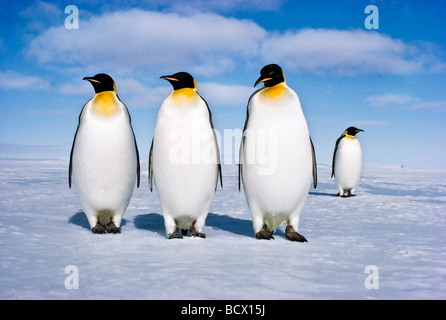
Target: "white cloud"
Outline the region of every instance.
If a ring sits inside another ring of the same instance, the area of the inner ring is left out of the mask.
[[[213,105],[234,107],[241,106],[246,107],[246,105],[250,96],[254,91],[253,87],[238,85],[226,85],[213,82],[206,82],[198,85],[198,90],[203,97],[208,103],[212,107]]]
[[[63,25],[50,28],[33,39],[26,51],[29,57],[35,59],[40,63],[68,67],[81,66],[85,69],[125,74],[136,71],[144,72],[173,73],[181,70],[200,75],[210,76],[234,71],[249,66],[277,63],[283,66],[285,71],[352,76],[360,74],[382,74],[405,75],[423,72],[436,72],[446,70],[446,63],[442,62],[441,55],[432,44],[419,42],[408,43],[378,32],[361,30],[318,29],[308,28],[292,31],[280,32],[269,32],[253,21],[225,17],[215,13],[175,13],[157,12],[138,9],[133,9],[126,11],[115,11],[80,19],[80,28],[76,30],[66,30]],[[238,0],[221,2],[221,6],[233,6]]]
[[[161,104],[164,99],[172,92],[172,88],[170,84],[166,81],[166,85],[164,86],[151,87],[131,78],[126,78],[122,79],[117,79],[116,82],[119,98],[130,108],[137,107],[141,107],[158,108]]]
[[[166,97],[172,92],[172,87],[167,81],[163,80],[156,86],[151,86],[132,78],[116,77],[115,80],[119,97],[127,106],[132,108],[137,107],[149,107],[158,108]],[[252,87],[239,85],[229,85],[212,82],[201,82],[197,84],[200,95],[206,100],[210,107],[217,106],[231,107],[240,106],[245,106],[250,96],[254,90]],[[68,83],[60,85],[59,90],[63,95],[83,95],[91,98],[94,94],[92,86],[86,81],[84,85],[80,80],[75,83]]]
[[[64,84],[60,85],[59,88],[60,93],[64,94],[65,95],[86,95],[94,93],[92,86],[89,83],[83,84],[79,81],[75,82],[77,83]]]
[[[183,16],[173,13],[161,13],[134,9],[125,12],[120,11],[93,17],[86,21],[81,20],[79,30],[66,30],[63,26],[51,28],[31,41],[28,52],[30,56],[36,58],[39,63],[59,63],[67,65],[82,64],[90,67],[94,64],[97,68],[130,71],[143,67],[172,73],[186,66],[191,70],[211,72],[231,71],[235,66],[234,60],[251,57],[258,52],[261,40],[266,36],[266,31],[253,21],[228,18],[212,13]]]
[[[417,102],[420,100],[406,95],[401,95],[389,93],[386,94],[369,96],[365,98],[364,101],[375,107],[386,107],[390,105],[396,105],[394,104],[400,105],[410,103]]]
[[[159,86],[157,87],[151,87],[133,78],[119,77],[114,77],[118,94],[121,100],[129,107],[159,107],[160,104],[171,91],[171,87],[169,83],[164,87]],[[93,97],[95,93],[93,88],[89,82],[83,81],[80,78],[72,83],[67,83],[59,85],[59,92],[65,95],[70,96],[82,95],[88,99]]]
[[[133,79],[121,79],[119,83],[118,92],[125,92],[125,96],[120,94],[120,97],[128,107],[151,107],[158,108],[164,100],[173,90],[170,84],[167,81],[164,86],[151,87],[143,84]],[[211,109],[218,106],[227,107],[245,106],[251,93],[253,92],[253,88],[246,86],[221,84],[213,82],[202,82],[197,84],[199,93],[207,102]]]
[[[446,100],[441,100],[439,101],[421,101],[410,106],[410,109],[416,110],[420,109],[427,110],[446,112]]]
[[[0,71],[0,88],[6,90],[39,90],[47,89],[51,86],[46,80],[39,77],[33,76],[27,76],[22,74],[15,71],[7,70],[9,71]]]
[[[276,11],[280,9],[284,1],[282,0],[193,0],[185,1],[181,0],[173,1],[172,0],[167,3],[174,9],[178,12],[185,10],[197,10],[197,8],[202,11],[221,11],[225,12],[234,11],[246,10],[263,11]],[[167,1],[160,1],[161,3],[165,3]]]
[[[424,110],[439,111],[443,112],[446,111],[446,100],[432,101],[424,101],[418,98],[405,95],[396,94],[390,93],[385,93],[387,94],[369,96],[363,100],[370,105],[376,107],[393,107],[397,106],[405,110]]]
[[[439,62],[430,55],[413,45],[383,34],[369,31],[358,30],[314,29],[309,28],[296,31],[290,31],[283,34],[273,34],[262,45],[262,57],[266,60],[279,62],[296,71],[305,71],[321,73],[333,73],[339,75],[375,74],[394,74],[405,75],[424,71],[428,69],[438,69]]]

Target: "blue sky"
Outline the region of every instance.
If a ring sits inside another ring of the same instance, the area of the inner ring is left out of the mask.
[[[146,161],[160,104],[171,91],[171,86],[159,76],[187,70],[196,78],[199,91],[211,107],[215,127],[223,137],[243,128],[247,102],[261,68],[271,62],[283,66],[287,83],[299,94],[315,146],[318,163],[330,165],[335,141],[346,128],[353,125],[366,130],[358,135],[362,145],[365,164],[400,165],[415,167],[446,167],[446,25],[444,17],[446,1],[324,1],[220,0],[212,1],[194,0],[186,2],[176,1],[141,1],[1,1],[0,13],[0,158],[68,158],[81,107],[94,95],[93,87],[81,78],[102,72],[110,74],[115,80],[120,98],[129,107],[142,161]],[[371,4],[379,8],[379,30],[365,29],[365,7]],[[65,6],[73,4],[79,9],[79,29],[65,29]],[[229,163],[238,144],[223,140],[222,159]]]

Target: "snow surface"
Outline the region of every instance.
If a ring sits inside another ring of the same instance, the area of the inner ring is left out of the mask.
[[[283,226],[279,228],[272,241],[254,239],[250,213],[243,194],[237,187],[237,166],[223,166],[224,189],[218,189],[204,231],[208,238],[166,239],[157,193],[150,193],[147,181],[147,169],[142,173],[141,188],[136,190],[124,217],[121,234],[96,235],[91,233],[74,188],[69,190],[67,181],[68,161],[31,161],[0,160],[0,299],[7,299],[446,299],[446,170],[438,170],[386,167],[365,167],[354,198],[337,198],[335,181],[330,179],[331,167],[319,166],[319,184],[317,190],[311,190],[301,217],[300,232],[308,239],[309,243],[294,243],[285,239]],[[369,274],[364,272],[368,265],[376,266],[379,273],[379,289],[367,289],[365,283]],[[79,289],[65,289],[65,279],[73,275],[64,271],[69,264],[78,267]]]

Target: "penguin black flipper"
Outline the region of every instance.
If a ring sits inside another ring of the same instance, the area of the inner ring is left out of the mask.
[[[72,146],[70,154],[69,169],[68,181],[69,183],[69,188],[71,188],[72,182],[71,180],[72,176],[72,162],[73,154],[76,138],[76,136],[78,132],[79,128],[79,124],[78,124],[76,132],[74,137],[73,140]]]
[[[124,105],[129,117],[130,126],[132,131],[136,153],[137,159],[137,188],[139,188],[140,184],[140,164],[139,151],[137,146],[136,137],[134,133],[133,128],[131,125],[131,117],[127,107],[125,105],[119,98],[118,94],[117,96],[118,100],[122,102]]]
[[[241,145],[240,143],[239,160],[238,177],[238,188],[240,193],[241,188],[242,170],[242,160],[244,156],[244,150],[243,152],[244,144],[244,137],[242,134]]]
[[[78,125],[74,136],[71,150],[70,154],[69,171],[69,178],[68,176],[69,184],[69,188],[71,188],[72,182],[71,177],[72,179],[72,161],[74,149],[75,144],[77,135],[79,130],[81,119],[82,114],[85,107],[90,101],[90,99],[83,107],[79,115]]]
[[[246,139],[245,132],[246,129],[248,124],[249,118],[249,105],[254,94],[258,92],[260,90],[256,90],[250,97],[248,101],[246,116],[244,127],[242,133],[239,155],[239,160],[238,181],[238,185],[239,193],[241,189],[241,185],[243,177],[242,178],[243,173],[242,171],[243,167],[243,163],[242,163],[244,156],[244,140]]]
[[[217,167],[218,165],[217,177],[217,181],[215,189],[216,191],[218,184],[218,177],[220,180],[220,184],[222,189],[223,187],[222,173],[220,157],[220,152],[218,147],[217,138],[214,128],[212,117],[212,114],[210,109],[209,106],[204,98],[197,92],[198,96],[203,100],[208,110],[209,116],[209,120],[213,133],[214,141],[217,147],[217,158],[218,162]]]
[[[154,137],[152,140],[149,156],[149,161],[148,176],[149,184],[151,193],[153,190],[153,151]]]
[[[249,113],[247,109],[247,113],[245,122],[244,127],[242,132],[242,136],[240,145],[239,158],[239,162],[238,179],[238,183],[239,193],[241,189],[241,185],[243,177],[242,178],[243,173],[242,171],[243,165],[242,160],[243,162],[244,154],[244,141],[246,137],[244,134],[248,123],[249,117]],[[248,105],[249,107],[249,103],[248,101]]]
[[[345,133],[343,133],[337,140],[335,145],[334,154],[333,152],[332,167],[332,173],[331,177],[332,179],[335,174],[335,159],[338,146],[341,140],[341,139],[345,137]]]
[[[135,134],[134,133],[132,128],[132,132],[134,140],[135,147],[137,159],[137,188],[139,188],[140,184],[140,168],[139,151],[137,145]]]
[[[140,165],[139,164],[139,154],[138,145],[136,143],[136,138],[132,128],[133,138],[134,142],[135,140],[136,157],[136,161],[138,161],[136,169],[136,175],[137,179],[136,183],[136,187],[139,188],[140,177],[141,169]]]
[[[312,165],[313,183],[314,189],[316,189],[317,185],[317,164],[316,160],[315,149],[310,135],[310,141],[312,152]]]
[[[242,169],[243,163],[242,165],[242,160],[244,156],[244,142],[245,138],[246,138],[244,134],[248,124],[249,118],[249,106],[253,97],[260,91],[264,89],[265,88],[260,88],[252,93],[248,101],[247,108],[246,117],[244,127],[242,133],[242,137],[240,146],[239,157],[239,161],[238,180],[238,184],[239,192],[241,189],[241,180],[243,179],[242,174]]]

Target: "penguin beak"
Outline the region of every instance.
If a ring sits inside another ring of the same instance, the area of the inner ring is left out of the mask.
[[[255,88],[259,83],[267,81],[272,80],[272,78],[262,78],[262,76],[258,79],[257,80],[254,85]]]
[[[178,79],[174,78],[171,76],[161,76],[160,79],[164,79],[170,81],[168,82],[173,81],[179,81]]]
[[[356,132],[356,133],[360,132],[364,132],[365,131],[361,129],[357,129]]]
[[[93,82],[97,83],[101,83],[101,82],[95,79],[93,78],[95,77],[84,77],[83,80],[86,80],[90,82],[91,83]]]

